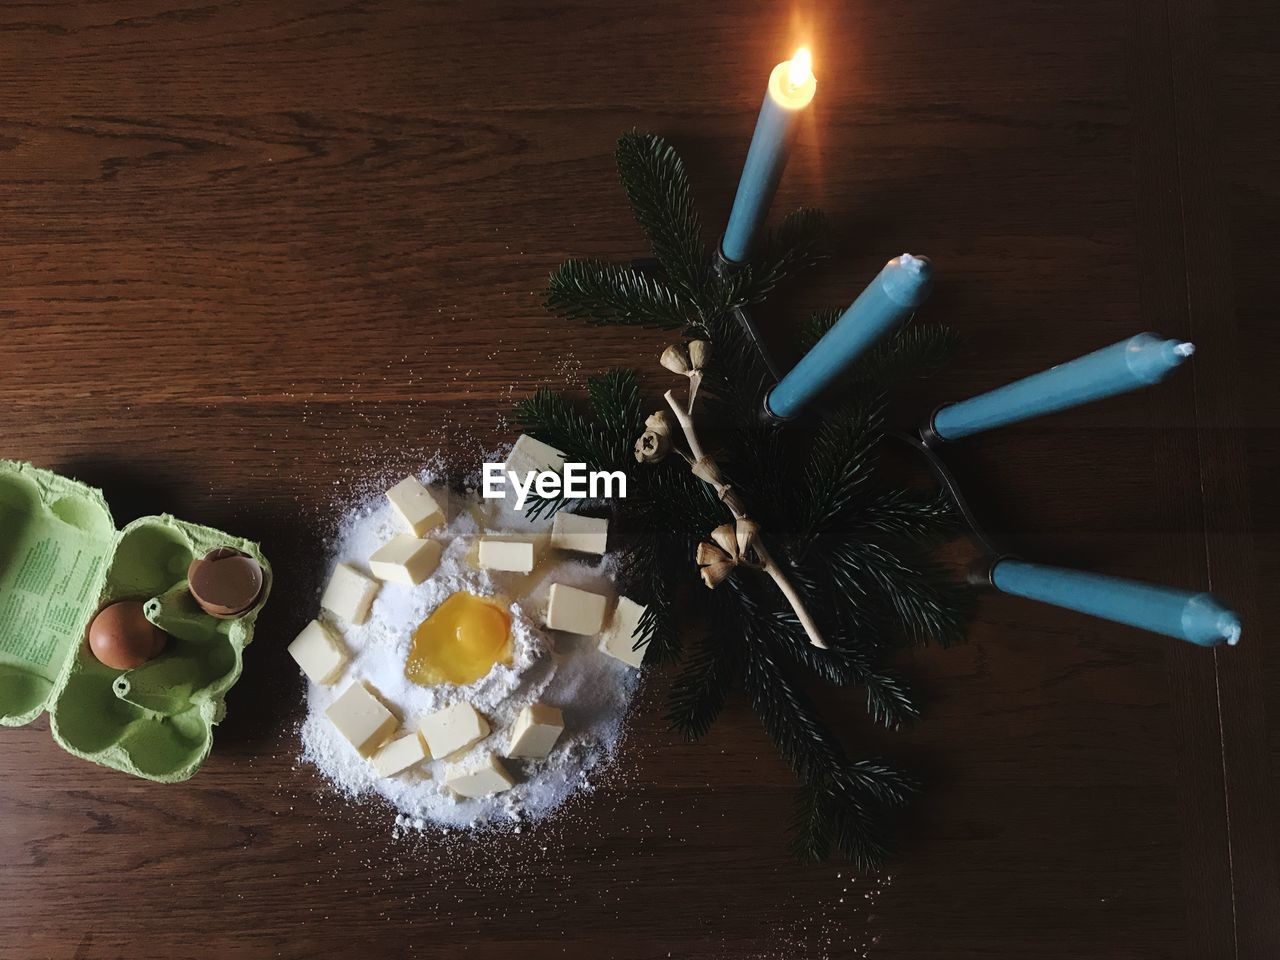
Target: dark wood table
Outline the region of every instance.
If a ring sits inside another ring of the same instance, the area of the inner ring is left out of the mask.
[[[0,455],[57,469],[104,488],[118,520],[167,511],[260,539],[279,580],[207,766],[188,784],[158,787],[71,758],[51,741],[46,720],[0,733],[0,957],[911,957],[1271,957],[1280,952],[1280,900],[1276,861],[1277,657],[1269,647],[1279,606],[1280,534],[1270,502],[1279,468],[1276,199],[1280,18],[1267,0],[897,4],[266,2],[178,6],[159,0],[67,1],[0,6]],[[632,256],[643,247],[611,168],[615,135],[634,126],[664,133],[685,153],[710,226],[724,222],[769,68],[806,37],[814,43],[820,91],[775,208],[822,205],[836,222],[838,255],[763,317],[777,343],[810,307],[846,303],[889,256],[908,250],[935,258],[941,279],[928,313],[964,333],[961,356],[916,399],[953,400],[1147,329],[1196,341],[1196,359],[1160,388],[964,442],[952,458],[994,531],[1029,557],[1219,593],[1247,623],[1240,647],[1209,651],[1000,596],[984,599],[968,645],[917,651],[902,664],[928,699],[925,719],[908,734],[867,734],[856,697],[827,701],[853,735],[918,772],[928,784],[883,878],[854,878],[847,864],[797,865],[785,849],[793,780],[739,699],[704,742],[685,745],[663,727],[661,676],[651,679],[634,718],[622,779],[548,825],[493,844],[391,838],[390,816],[334,800],[297,756],[302,683],[284,648],[313,608],[325,541],[342,506],[372,473],[412,467],[440,448],[461,462],[510,437],[513,398],[657,353],[664,335],[567,325],[542,311],[543,278],[565,255]]]

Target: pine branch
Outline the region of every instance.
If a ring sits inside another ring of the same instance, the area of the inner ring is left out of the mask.
[[[784,651],[791,661],[836,686],[863,686],[867,699],[867,709],[874,721],[890,729],[897,729],[910,724],[920,716],[905,681],[893,674],[874,668],[867,652],[851,647],[841,637],[834,638],[828,651],[817,650],[805,641],[798,624],[787,611],[760,611],[751,600],[740,599],[767,632],[776,648]]]
[[[592,414],[598,425],[596,436],[597,469],[615,470],[634,467],[633,447],[643,428],[640,394],[636,372],[630,369],[613,369],[601,375],[589,377],[587,383],[587,394]]]
[[[938,371],[953,356],[960,339],[952,328],[938,324],[918,324],[910,322],[872,349],[851,371],[852,379],[882,389],[908,377],[927,377]]]
[[[868,671],[861,680],[866,696],[866,709],[875,722],[888,729],[896,730],[911,725],[919,718],[920,713],[913,700],[909,688],[902,679],[891,673],[876,671]]]
[[[833,838],[836,833],[831,792],[829,788],[815,784],[804,783],[798,788],[790,824],[792,838],[791,845],[792,851],[799,859],[815,862],[825,860],[830,854]]]
[[[828,804],[833,847],[842,856],[853,862],[858,869],[866,873],[878,873],[889,853],[881,811],[869,812],[860,805],[849,803],[842,798],[838,791],[829,790]]]
[[[919,323],[909,320],[903,327],[871,348],[842,378],[842,383],[882,389],[908,377],[926,377],[936,372],[953,356],[960,339],[952,328],[941,324]],[[805,351],[812,349],[843,315],[844,310],[828,308],[814,312],[801,327],[798,340]]]
[[[893,674],[873,669],[865,655],[848,648],[832,648],[824,662],[813,662],[818,658],[805,658],[801,651],[804,645],[795,645],[791,652],[797,661],[802,662],[816,674],[839,686],[859,685],[865,689],[867,711],[875,722],[889,729],[898,729],[909,725],[919,718],[919,711],[912,700],[909,688],[905,681]]]
[[[832,576],[838,589],[878,600],[890,607],[909,636],[917,642],[934,641],[946,646],[963,638],[968,593],[961,585],[948,583],[927,567],[911,565],[885,545],[848,539],[832,546],[828,555]]]
[[[797,334],[797,342],[802,352],[806,353],[812,349],[835,324],[843,314],[844,308],[823,308],[813,313],[801,324]]]
[[[525,431],[561,451],[570,459],[589,463],[599,440],[594,425],[573,407],[565,397],[544,387],[517,404],[514,413],[515,418]]]
[[[684,655],[681,674],[673,681],[670,692],[667,719],[673,727],[689,740],[701,738],[709,729],[722,708],[736,674],[735,638],[726,636],[722,626],[714,623],[710,632]]]
[[[660,281],[640,271],[591,259],[566,260],[550,277],[545,302],[548,309],[567,318],[583,320],[596,324],[641,325],[669,329],[685,328],[695,321],[696,310],[678,294]]]
[[[813,538],[845,511],[870,482],[874,466],[873,453],[882,435],[884,410],[880,403],[854,405],[824,421],[812,438],[808,462],[805,468],[803,495],[797,505],[802,509],[801,539]]]
[[[802,208],[791,212],[770,235],[763,246],[763,251],[756,261],[737,272],[738,279],[729,292],[730,302],[735,305],[755,304],[764,300],[779,285],[827,257],[824,246],[829,230],[829,225],[824,214],[817,210]]]
[[[844,764],[841,751],[804,696],[790,682],[766,644],[756,637],[752,625],[744,624],[745,630],[745,683],[748,696],[765,729],[786,761],[798,775],[805,779],[834,774]]]
[[[875,761],[849,762],[804,698],[793,688],[760,643],[749,641],[746,646],[746,690],[771,739],[811,791],[798,811],[796,850],[821,855],[825,851],[820,837],[830,836],[837,849],[854,860],[860,870],[873,871],[879,868],[887,851],[882,831],[881,814],[888,808],[903,805],[916,786],[893,768]]]
[[[648,238],[655,255],[673,285],[696,301],[702,292],[707,273],[708,260],[702,239],[700,219],[682,159],[661,137],[632,130],[619,139],[616,152],[618,171],[637,220]]]
[[[922,543],[932,542],[955,533],[960,521],[950,497],[943,491],[927,492],[901,488],[886,491],[865,500],[859,506],[859,515],[852,525],[857,529],[893,538],[899,538]]]

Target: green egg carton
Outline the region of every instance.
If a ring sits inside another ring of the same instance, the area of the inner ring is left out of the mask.
[[[270,567],[257,544],[165,515],[139,518],[118,532],[101,491],[26,463],[0,460],[0,724],[22,726],[48,710],[54,739],[73,755],[149,780],[177,783],[194,775],[212,747],[212,727],[225,716],[225,695],[241,674],[243,649],[252,640],[255,621],[271,587]],[[232,547],[256,559],[263,567],[263,591],[255,607],[238,619],[220,620],[203,613],[186,588],[189,562],[218,547]],[[85,638],[90,621],[104,605],[126,599],[143,600],[146,617],[171,636],[161,656],[137,668],[123,671],[104,666],[90,652]]]

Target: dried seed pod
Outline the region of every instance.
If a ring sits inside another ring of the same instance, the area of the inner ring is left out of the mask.
[[[737,560],[740,555],[739,543],[736,537],[734,525],[726,523],[714,529],[710,534],[711,538],[730,558]]]
[[[691,464],[691,470],[695,476],[718,489],[724,486],[723,478],[715,461],[708,457],[703,457]]]
[[[649,416],[645,421],[645,428],[648,431],[663,432],[670,434],[671,430],[671,424],[669,419],[665,410],[659,410]]]
[[[710,355],[711,349],[710,345],[707,341],[701,340],[691,340],[687,345],[688,354],[690,359],[690,365],[693,370],[700,370],[704,368],[706,362]]]
[[[723,561],[699,568],[700,573],[706,586],[713,589],[726,579],[736,565],[730,561]]]
[[[689,379],[689,394],[688,405],[691,410],[703,378],[702,370],[691,370],[688,375]]]
[[[687,348],[682,344],[675,344],[667,347],[660,356],[660,362],[662,366],[678,374],[687,375],[690,369],[689,354]]]
[[[743,562],[748,562],[749,551],[752,547],[759,533],[759,524],[747,517],[740,517],[736,523],[735,532],[738,549],[738,555]]]
[[[637,462],[646,463],[653,463],[660,462],[669,452],[671,448],[671,439],[669,431],[658,429],[647,429],[635,443],[634,454]]]
[[[724,486],[718,489],[719,499],[729,508],[731,512],[737,516],[743,515],[746,511],[745,504],[736,492],[729,486]]]
[[[700,542],[697,549],[696,562],[698,566],[706,566],[714,563],[723,562],[731,559],[730,555],[715,544],[707,542]]]

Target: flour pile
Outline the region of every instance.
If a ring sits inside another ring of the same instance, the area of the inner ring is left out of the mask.
[[[451,829],[508,826],[545,817],[576,792],[591,789],[593,778],[616,756],[627,708],[639,681],[639,671],[597,650],[594,638],[543,630],[550,584],[561,583],[615,596],[607,556],[588,562],[570,554],[553,553],[528,577],[478,570],[468,556],[480,534],[528,530],[527,521],[498,502],[450,494],[445,524],[428,535],[447,544],[436,572],[418,587],[384,582],[365,624],[354,625],[324,616],[352,655],[343,675],[328,687],[309,682],[306,718],[301,727],[302,759],[314,765],[343,794],[351,798],[382,796],[397,810],[396,827],[424,829],[432,825]],[[565,729],[547,759],[502,761],[517,782],[510,790],[477,799],[460,798],[442,784],[445,761],[431,759],[397,776],[382,778],[329,721],[323,712],[352,682],[365,678],[402,722],[402,733],[415,729],[418,717],[465,700],[488,719],[492,733],[447,764],[467,767],[488,750],[504,756],[511,727],[522,708],[536,702],[562,709]],[[510,606],[513,655],[510,666],[500,664],[471,685],[419,686],[404,675],[413,630],[444,600],[459,590],[482,596],[514,597]],[[325,575],[340,561],[366,571],[369,555],[405,529],[385,497],[379,496],[353,507],[342,520]],[[431,487],[437,478],[426,472],[419,479]]]

